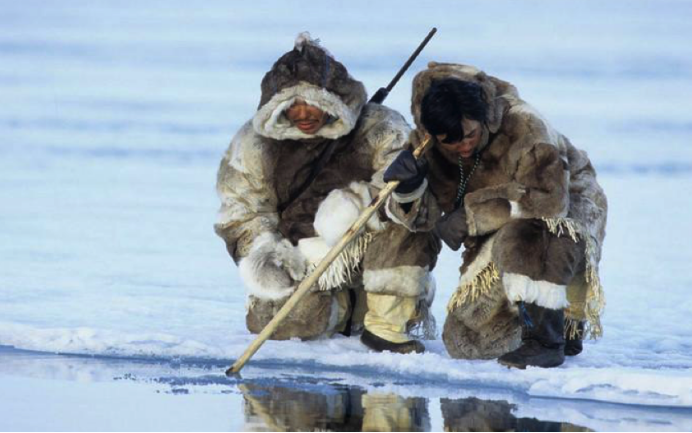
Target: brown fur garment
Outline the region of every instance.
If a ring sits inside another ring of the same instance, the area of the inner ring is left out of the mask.
[[[521,329],[515,309],[511,308],[503,289],[502,284],[498,282],[488,291],[484,292],[477,298],[468,302],[449,312],[445,321],[442,337],[446,348],[452,358],[461,359],[489,359],[498,357],[519,347],[521,340]]]
[[[586,153],[576,148],[527,103],[521,99],[515,87],[507,82],[488,75],[473,66],[431,63],[428,68],[417,75],[413,82],[412,111],[417,128],[410,136],[418,142],[427,134],[421,122],[421,102],[432,82],[439,79],[455,78],[480,84],[489,109],[480,145],[480,161],[466,188],[465,207],[470,239],[478,239],[476,249],[466,253],[459,286],[452,299],[443,337],[452,357],[492,357],[494,340],[503,338],[503,332],[486,328],[481,332],[474,329],[488,311],[504,311],[492,299],[505,293],[488,283],[494,273],[493,281],[536,281],[538,291],[569,286],[567,297],[580,308],[567,309],[568,316],[577,320],[588,318],[596,336],[600,334],[599,316],[604,304],[597,268],[605,232],[607,201]],[[387,211],[392,218],[413,230],[431,230],[441,214],[452,210],[460,177],[458,163],[447,159],[435,146],[425,155],[429,163],[428,189],[407,214],[394,200],[389,200]],[[498,326],[515,323],[512,311],[498,315]],[[487,236],[493,236],[492,250],[482,255],[478,253]],[[470,172],[470,163],[464,166],[464,173]]]
[[[296,337],[305,340],[314,339],[323,335],[329,328],[332,311],[333,295],[329,292],[317,292],[307,294],[291,312],[272,335],[271,340],[284,340]],[[249,331],[255,334],[259,334],[285,304],[288,298],[276,301],[262,300],[251,296],[249,302],[249,308],[246,315],[246,325]]]

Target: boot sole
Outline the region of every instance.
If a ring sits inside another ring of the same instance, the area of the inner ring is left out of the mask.
[[[504,366],[505,366],[509,369],[514,368],[522,370],[525,370],[527,366],[525,365],[512,363],[510,362],[502,361],[498,360],[498,363]]]
[[[377,352],[389,352],[403,354],[417,353],[419,354],[425,352],[425,348],[422,343],[413,341],[406,343],[393,343],[383,339],[373,334],[366,330],[365,329],[360,338],[361,342],[368,348]]]
[[[568,356],[573,357],[578,355],[582,353],[583,349],[578,349],[570,347],[566,347],[564,351],[565,356]]]
[[[554,368],[560,366],[565,362],[556,363],[548,365],[521,364],[520,364],[498,359],[497,362],[500,364],[509,368],[514,368],[524,370],[529,366],[543,368]]]

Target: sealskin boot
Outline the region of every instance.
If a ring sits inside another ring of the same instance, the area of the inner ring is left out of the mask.
[[[381,338],[365,329],[360,338],[362,343],[371,349],[380,352],[387,351],[404,354],[413,353],[424,353],[425,349],[424,345],[418,341],[414,340],[401,343],[394,343]]]
[[[522,343],[519,348],[498,358],[500,364],[510,367],[524,369],[528,366],[547,368],[557,367],[565,361],[564,316],[563,310],[554,310],[541,307],[534,304],[528,304],[520,303],[520,312],[524,320],[522,327]]]
[[[581,353],[583,349],[582,338],[584,334],[585,326],[585,321],[580,321],[577,326],[578,326],[578,331],[577,335],[573,338],[567,337],[565,344],[564,352],[566,356],[575,356]]]

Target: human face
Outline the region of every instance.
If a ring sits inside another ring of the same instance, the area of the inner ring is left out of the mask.
[[[317,107],[308,104],[301,100],[296,100],[296,102],[289,108],[285,111],[287,119],[302,132],[306,134],[314,134],[322,128],[326,122],[327,116],[325,112]]]
[[[445,143],[446,134],[436,135],[436,138],[442,151],[449,156],[454,157],[470,158],[474,153],[480,143],[482,135],[482,126],[479,121],[463,118],[462,125],[465,134],[461,141],[453,143]]]

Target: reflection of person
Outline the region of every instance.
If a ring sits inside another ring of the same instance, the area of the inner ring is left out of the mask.
[[[367,393],[362,396],[362,404],[364,412],[362,431],[383,432],[406,431],[413,432],[430,431],[431,425],[426,399],[418,397],[411,397],[405,398],[392,393]]]
[[[444,421],[444,430],[457,432],[482,432],[529,431],[538,432],[561,431],[578,432],[591,430],[568,423],[548,421],[543,421],[533,418],[518,418],[512,413],[516,407],[505,401],[482,400],[474,398],[464,399],[441,399],[441,410]]]
[[[356,388],[341,386],[330,386],[326,393],[323,386],[314,392],[308,387],[295,387],[260,384],[249,382],[238,386],[244,397],[245,431],[360,431],[363,421],[363,409],[360,404],[364,392]]]
[[[466,246],[459,287],[449,304],[443,339],[450,355],[461,358],[490,358],[500,356],[499,363],[523,369],[527,366],[553,367],[564,363],[564,353],[575,354],[580,351],[580,331],[600,335],[599,314],[604,304],[597,272],[601,245],[604,237],[607,207],[606,199],[587,156],[556,131],[530,106],[520,99],[514,86],[469,66],[434,63],[415,77],[412,105],[417,128],[411,136],[414,145],[427,132],[435,142],[422,161],[415,161],[410,152],[402,152],[385,174],[385,180],[402,180],[388,204],[388,212],[392,218],[416,231],[435,230],[448,245],[456,250],[462,243]],[[565,332],[570,338],[565,349]],[[586,318],[590,325],[584,330]],[[568,325],[565,331],[565,311]]]
[[[341,386],[329,386],[326,390],[322,384],[312,391],[309,385],[294,387],[247,383],[238,386],[244,399],[245,431],[416,431],[430,431],[430,419],[426,399],[417,397],[406,398],[390,393],[366,393],[358,388]]]
[[[262,93],[258,111],[237,133],[219,167],[217,189],[222,203],[215,231],[224,239],[249,294],[246,322],[250,332],[258,333],[271,320],[312,266],[317,264],[338,241],[383,185],[382,173],[403,146],[410,129],[401,115],[381,105],[366,102],[364,85],[350,76],[345,68],[306,34],[300,34],[294,49],[279,58],[262,81]],[[364,231],[337,259],[319,280],[319,288],[306,296],[271,337],[277,339],[296,337],[307,339],[348,331],[347,322],[365,328],[361,340],[371,348],[405,353],[423,351],[423,345],[408,334],[413,323],[421,323],[434,293],[429,272],[439,250],[439,241],[430,234],[414,234],[382,217],[372,217]]]

